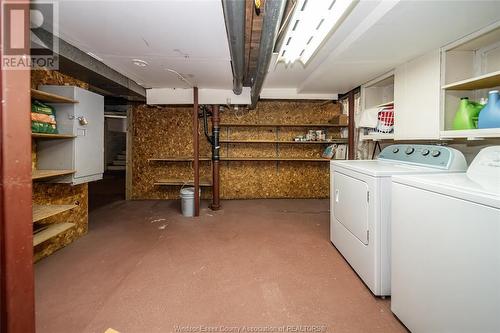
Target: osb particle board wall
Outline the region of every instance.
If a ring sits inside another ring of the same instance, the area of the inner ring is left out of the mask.
[[[79,206],[71,210],[47,219],[37,222],[37,224],[62,223],[67,222],[76,223],[75,227],[35,247],[35,262],[49,255],[87,233],[88,227],[88,185],[84,184],[73,186],[65,184],[54,184],[35,182],[33,184],[33,204],[76,204]],[[88,84],[55,71],[41,70],[32,71],[31,78],[31,86],[36,89],[40,85],[44,84],[65,85],[70,85],[88,89]],[[36,140],[32,140],[32,166],[36,169]]]
[[[179,187],[169,186],[153,186],[154,182],[162,178],[177,178],[192,179],[192,162],[147,162],[151,158],[192,156],[192,107],[151,107],[142,105],[134,108],[132,126],[133,135],[132,154],[132,199],[174,199],[179,197]],[[329,182],[329,166],[327,162],[221,161],[221,198],[227,199],[274,198],[328,198]],[[332,102],[318,101],[260,101],[254,111],[226,111],[221,114],[221,123],[266,123],[279,124],[326,123],[336,114],[340,114],[340,106]],[[319,158],[325,146],[321,145],[253,144],[224,144],[221,147],[221,157],[276,157],[298,157]],[[253,140],[266,139],[290,140],[297,135],[306,133],[307,128],[222,128],[221,138]],[[210,156],[210,147],[202,132],[202,125],[200,121],[200,156]],[[211,178],[210,162],[201,161],[201,178]],[[330,137],[340,137],[339,129],[333,127],[328,133]],[[209,189],[203,189],[203,197],[210,196]]]

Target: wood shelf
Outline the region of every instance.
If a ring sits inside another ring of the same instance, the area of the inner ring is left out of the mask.
[[[484,138],[500,138],[500,128],[488,128],[484,129],[460,130],[449,130],[441,131],[440,136],[443,139],[464,138],[468,138],[472,139],[477,138],[479,139]]]
[[[55,177],[59,176],[68,175],[72,174],[76,172],[75,170],[32,170],[32,178],[33,180],[37,180]]]
[[[253,124],[231,123],[222,123],[221,122],[220,127],[311,127],[320,128],[325,127],[323,128],[332,127],[348,127],[348,125],[330,124],[276,124]]]
[[[77,137],[73,135],[63,134],[56,134],[38,133],[32,133],[32,138],[39,139],[71,139]]]
[[[360,140],[371,140],[375,141],[390,140],[394,140],[394,133],[371,133],[369,134],[362,134],[360,138]]]
[[[78,101],[65,97],[50,93],[34,89],[31,89],[31,98],[42,102],[51,103],[58,103],[73,104],[78,103]]]
[[[153,184],[156,186],[185,186],[183,185],[190,186],[194,186],[194,180],[173,179],[160,179]],[[200,179],[199,185],[202,187],[208,187],[212,186],[212,184],[210,180],[202,179]]]
[[[57,236],[66,231],[74,227],[76,225],[73,223],[58,223],[56,224],[52,224],[42,228],[36,231],[33,236],[33,246],[36,246],[52,238]]]
[[[223,143],[243,143],[258,144],[262,143],[283,144],[326,144],[343,143],[347,143],[349,139],[345,139],[343,138],[341,139],[335,139],[331,141],[289,141],[267,140],[221,140],[218,142]]]
[[[77,207],[78,206],[73,204],[71,205],[38,205],[34,204],[33,207],[33,222],[36,222],[47,218],[61,213],[72,209]]]
[[[496,71],[491,73],[464,80],[459,81],[448,84],[443,86],[442,89],[449,90],[472,90],[492,88],[500,86],[500,71]]]
[[[220,161],[279,161],[300,162],[329,162],[330,160],[331,159],[321,158],[302,158],[270,157],[221,157]]]
[[[194,158],[192,157],[167,157],[163,158],[152,158],[148,159],[148,162],[190,162],[194,161]],[[199,161],[211,161],[211,157],[201,157],[200,156]]]

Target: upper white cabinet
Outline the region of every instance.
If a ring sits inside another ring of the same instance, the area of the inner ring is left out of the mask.
[[[59,133],[74,137],[73,139],[63,140],[39,140],[37,144],[37,168],[43,170],[74,170],[73,174],[53,179],[52,182],[69,183],[74,185],[101,179],[104,169],[104,100],[102,96],[81,88],[72,86],[52,86],[47,85],[38,87],[40,90],[68,98],[78,102],[70,104],[64,104],[52,103],[56,111],[57,126]]]
[[[441,103],[441,138],[473,138],[500,137],[500,128],[468,129],[454,128],[453,123],[461,98],[467,97],[469,100],[478,102],[482,99],[487,98],[489,90],[498,90],[500,86],[500,22],[497,23],[463,38],[442,48]]]
[[[394,71],[391,71],[372,80],[366,83],[361,86],[361,109],[365,110],[373,108],[380,108],[394,104]],[[394,133],[383,133],[374,131],[370,133],[362,133],[360,139],[363,140],[388,140],[394,138]]]
[[[424,55],[398,66],[395,71],[394,97],[395,119],[395,140],[439,139],[440,131],[440,50],[435,50]]]

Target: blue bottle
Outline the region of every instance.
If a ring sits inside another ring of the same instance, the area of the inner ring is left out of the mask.
[[[499,90],[494,90],[489,92],[488,102],[485,106],[481,111],[479,115],[478,124],[478,129],[487,128],[500,128],[500,105]]]

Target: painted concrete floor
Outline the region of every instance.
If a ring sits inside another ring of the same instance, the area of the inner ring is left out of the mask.
[[[183,218],[178,211],[178,201],[120,201],[95,209],[90,216],[90,231],[88,235],[36,264],[37,332],[95,332],[100,333],[112,328],[122,333],[185,332],[280,332],[296,332],[300,329],[305,332],[407,332],[391,312],[389,301],[374,297],[329,241],[329,206],[327,200],[247,200],[249,201],[223,201],[223,210],[216,212],[203,208],[199,219]]]

